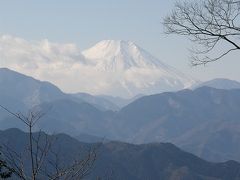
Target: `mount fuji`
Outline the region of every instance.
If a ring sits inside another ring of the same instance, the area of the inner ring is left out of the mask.
[[[182,73],[170,66],[162,62],[143,49],[132,42],[128,41],[116,40],[105,40],[98,43],[93,47],[82,52],[82,53],[87,60],[89,65],[93,66],[97,74],[103,77],[101,81],[103,88],[99,90],[98,94],[105,94],[115,96],[125,97],[129,98],[141,94],[154,94],[163,92],[168,91],[174,91],[190,87],[198,81]]]

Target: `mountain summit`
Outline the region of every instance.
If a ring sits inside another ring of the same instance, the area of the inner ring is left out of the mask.
[[[98,43],[93,47],[83,52],[86,58],[95,61],[99,69],[109,71],[120,71],[129,69],[133,67],[144,68],[148,67],[149,68],[156,68],[160,66],[165,66],[165,65],[155,58],[151,56],[151,55],[131,41],[113,40],[105,40]]]
[[[178,90],[189,87],[197,81],[164,63],[159,60],[148,52],[143,49],[134,43],[130,41],[114,40],[105,40],[98,43],[94,46],[89,49],[82,52],[85,57],[89,62],[95,68],[97,72],[104,73],[108,80],[102,79],[103,82],[108,84],[106,88],[102,90],[101,94],[106,94],[116,96],[129,97],[134,96],[140,94],[151,94],[158,93],[166,91],[173,91]]]

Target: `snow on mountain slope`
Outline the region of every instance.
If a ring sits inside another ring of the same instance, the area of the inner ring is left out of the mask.
[[[166,66],[156,59],[139,47],[133,43],[132,42],[120,41],[109,40],[105,40],[98,43],[93,47],[88,50],[84,51],[83,54],[89,59],[97,66],[99,70],[108,71],[120,71],[124,70],[129,69],[132,67],[144,68],[149,67],[156,68],[159,66],[164,66],[162,67]]]
[[[163,63],[149,53],[142,49],[132,42],[126,41],[122,41],[106,40],[98,43],[90,49],[83,51],[83,54],[90,64],[95,68],[96,72],[105,76],[101,79],[104,88],[97,93],[104,94],[116,96],[126,97],[130,97],[134,96],[138,94],[151,94],[158,93],[166,91],[173,91],[182,89],[187,88],[197,82],[190,77]]]

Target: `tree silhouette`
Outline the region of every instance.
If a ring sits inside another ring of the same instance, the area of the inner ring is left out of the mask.
[[[204,64],[211,62],[216,61],[222,58],[228,54],[234,51],[240,50],[240,17],[239,19],[240,11],[240,1],[232,0],[200,0],[196,1],[191,1],[177,2],[171,14],[165,18],[163,23],[166,29],[165,32],[168,34],[175,34],[185,36],[189,38],[193,42],[197,45],[191,50],[192,54],[191,62],[193,66],[198,65]],[[217,53],[216,57],[211,57],[210,53]],[[224,50],[220,50],[219,47],[223,48],[224,43]]]
[[[10,178],[14,170],[7,165],[6,161],[5,161],[1,159],[0,160],[0,177],[1,179],[5,179]],[[2,154],[0,151],[0,158]]]
[[[76,158],[72,163],[67,165],[63,162],[60,161],[59,153],[55,152],[52,148],[55,139],[51,136],[44,133],[40,131],[34,133],[33,130],[34,127],[44,114],[39,111],[32,110],[26,115],[19,113],[15,113],[4,107],[5,106],[0,105],[1,109],[2,108],[22,122],[26,125],[28,132],[28,144],[25,148],[25,152],[17,152],[14,147],[10,147],[9,145],[3,144],[3,150],[2,152],[5,158],[5,161],[1,161],[0,167],[4,167],[7,171],[1,173],[2,177],[8,177],[12,174],[19,179],[26,180],[46,179],[53,180],[71,180],[78,180],[82,179],[89,174],[93,166],[96,159],[96,153],[98,146],[92,148],[88,150],[87,154],[82,158]]]

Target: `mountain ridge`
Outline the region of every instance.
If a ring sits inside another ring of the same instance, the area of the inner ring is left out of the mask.
[[[97,151],[97,156],[94,165],[89,175],[84,179],[96,179],[96,177],[104,177],[122,180],[122,179],[129,180],[135,180],[158,179],[167,180],[186,179],[207,180],[220,179],[218,180],[240,179],[239,170],[240,172],[240,164],[235,161],[229,161],[221,163],[214,163],[203,160],[196,156],[189,153],[185,152],[171,143],[156,143],[136,145],[114,141],[101,144],[101,145]],[[51,148],[51,152],[57,151],[60,157],[59,161],[65,165],[65,163],[70,162],[77,157],[84,158],[85,151],[92,147],[96,147],[97,143],[82,143],[65,134],[56,134],[52,136],[46,134],[48,138],[54,137],[55,140]],[[4,143],[8,142],[8,145],[15,151],[19,153],[25,151],[25,147],[28,143],[28,134],[16,129],[9,129],[11,130],[0,131],[0,143]],[[32,135],[37,136],[37,132]],[[79,156],[79,152],[81,152],[81,156]]]
[[[196,89],[203,86],[206,86],[218,89],[227,89],[225,90],[230,89],[228,90],[233,89],[240,89],[240,82],[236,81],[237,80],[232,80],[224,78],[217,78],[207,81],[197,84],[190,88],[195,89]]]

